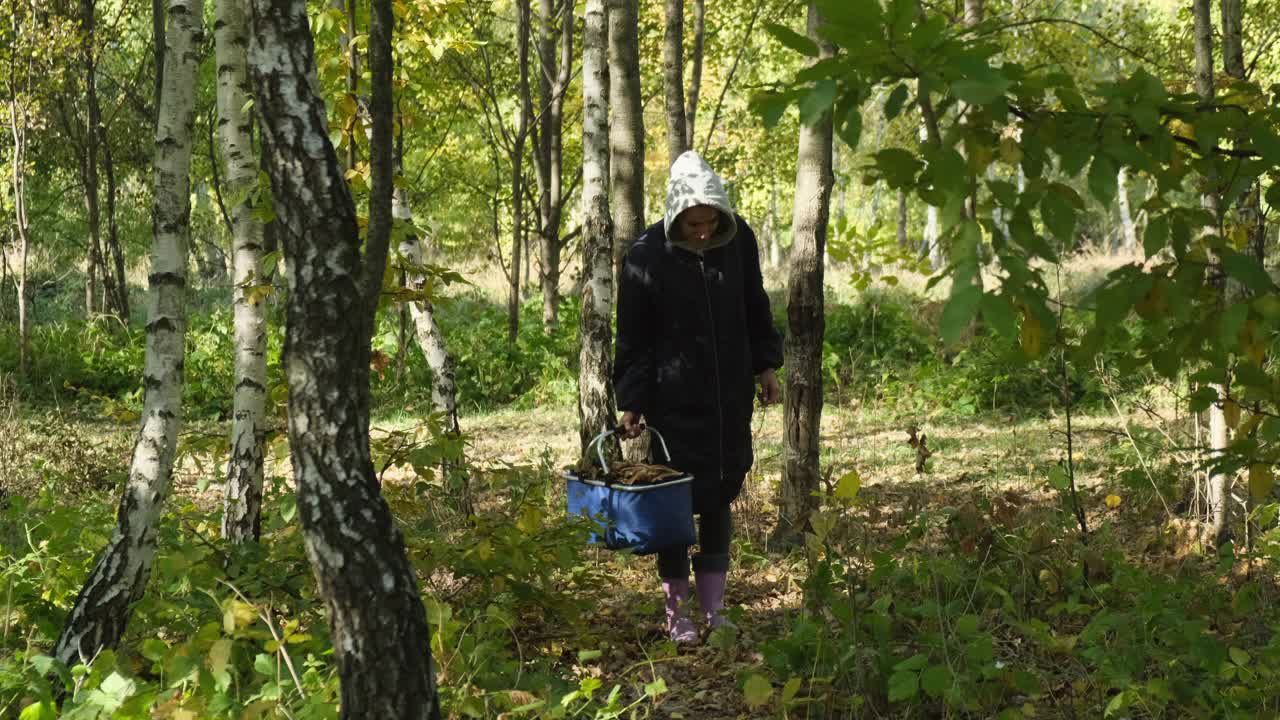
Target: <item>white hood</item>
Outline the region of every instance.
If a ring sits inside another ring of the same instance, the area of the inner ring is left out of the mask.
[[[687,247],[681,237],[676,237],[675,222],[680,213],[689,208],[699,205],[710,206],[718,210],[721,216],[716,234],[703,250],[728,244],[736,234],[737,230],[734,212],[721,179],[697,152],[690,150],[680,155],[672,166],[669,179],[664,220],[664,232],[668,240],[678,246]]]

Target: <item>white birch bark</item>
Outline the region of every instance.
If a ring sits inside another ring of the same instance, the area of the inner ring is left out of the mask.
[[[230,456],[225,487],[222,536],[234,543],[256,540],[260,537],[260,517],[263,483],[266,383],[266,323],[262,294],[258,289],[266,281],[260,276],[263,251],[263,228],[246,201],[229,209],[233,232],[235,376]],[[243,109],[251,93],[247,67],[248,27],[244,0],[217,0],[215,30],[219,132],[228,190],[231,197],[243,198],[258,181],[258,163],[250,142],[251,118]]]
[[[1129,185],[1128,178],[1128,168],[1122,166],[1117,175],[1117,196],[1122,232],[1122,248],[1125,253],[1134,253],[1138,246],[1137,236],[1128,196]]]
[[[609,151],[607,77],[607,37],[605,0],[587,0],[585,15],[583,70],[584,113],[582,206],[584,219],[582,245],[583,269],[583,294],[580,321],[580,343],[579,412],[581,445],[584,451],[592,437],[615,423],[616,409],[611,385],[612,343],[611,323],[613,290],[612,231],[608,197],[608,155]]]
[[[443,334],[434,317],[434,306],[429,300],[419,300],[409,304],[409,310],[414,326],[416,339],[433,374],[432,391],[432,402],[434,410],[444,414],[447,432],[459,433],[457,407],[456,361],[448,351]],[[413,290],[423,289],[424,276],[412,266],[423,266],[426,260],[424,243],[411,231],[405,235],[398,248],[401,255],[411,266],[406,273],[406,286]],[[407,200],[407,191],[397,187],[393,195],[392,213],[397,220],[412,225],[412,212]]]
[[[153,236],[144,373],[145,393],[141,429],[134,448],[129,476],[119,507],[116,528],[76,600],[54,649],[55,656],[68,665],[90,660],[103,648],[115,647],[124,632],[132,606],[144,593],[154,557],[159,514],[169,491],[181,411],[184,348],[186,267],[190,230],[189,177],[195,80],[203,37],[203,0],[169,0],[164,83],[158,117],[155,148]]]
[[[288,368],[290,449],[305,547],[326,607],[341,687],[341,718],[440,718],[440,711],[431,663],[431,641],[417,579],[406,555],[403,537],[382,495],[369,450],[369,369],[372,329],[365,271],[355,207],[330,138],[325,105],[321,96],[305,0],[251,0],[249,58],[268,172],[277,206],[289,288],[285,350]],[[375,78],[390,61],[391,0],[372,0],[369,45]]]

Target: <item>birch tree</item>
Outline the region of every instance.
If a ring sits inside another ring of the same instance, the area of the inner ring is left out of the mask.
[[[583,240],[583,294],[580,321],[580,343],[579,412],[581,445],[584,451],[594,436],[616,422],[616,406],[611,386],[612,340],[611,324],[613,288],[612,222],[610,217],[607,185],[609,160],[607,31],[605,0],[586,0],[583,64],[583,192],[582,196],[584,223]]]
[[[1193,0],[1193,30],[1195,45],[1195,88],[1204,103],[1212,103],[1214,96],[1213,30],[1209,0]],[[1229,530],[1231,475],[1211,465],[1206,489],[1210,516],[1210,532],[1215,543],[1226,540]],[[1229,433],[1225,413],[1225,405],[1228,401],[1229,383],[1211,384],[1217,399],[1209,406],[1209,446],[1211,462],[1215,462],[1229,446]],[[1202,197],[1202,204],[1216,219],[1220,213],[1216,174],[1210,172],[1205,179],[1207,186]],[[1216,275],[1217,292],[1224,295],[1225,281],[1220,269],[1213,271]],[[1206,228],[1204,232],[1214,232],[1217,228]]]
[[[252,0],[249,58],[267,163],[279,216],[288,287],[286,342],[289,389],[289,437],[305,547],[327,607],[341,688],[342,718],[439,718],[440,712],[432,669],[429,632],[415,574],[406,557],[403,538],[381,493],[370,455],[369,424],[371,335],[384,264],[387,238],[374,236],[372,196],[369,246],[362,259],[355,208],[330,137],[323,98],[318,95],[315,57],[305,0]],[[374,0],[369,42],[373,94],[372,191],[390,215],[390,62],[391,0]]]
[[[264,457],[266,381],[266,321],[262,298],[263,228],[246,200],[230,208],[233,238],[235,376],[231,446],[225,489],[222,536],[235,543],[259,539]],[[251,92],[247,64],[248,28],[245,0],[217,0],[215,28],[218,122],[228,190],[231,197],[245,199],[258,181],[258,164],[251,142],[251,118],[244,108]]]
[[[129,476],[120,502],[115,529],[75,601],[54,650],[56,658],[69,665],[89,661],[102,649],[115,647],[125,631],[131,608],[144,592],[156,550],[157,523],[169,490],[181,413],[184,342],[186,326],[185,297],[188,247],[190,233],[189,178],[196,71],[203,39],[203,0],[169,0],[165,56],[166,73],[158,113],[154,164],[153,239],[144,370],[145,391],[141,429],[133,451]]]
[[[804,529],[814,507],[814,492],[818,489],[820,474],[818,449],[823,396],[822,355],[824,329],[823,262],[833,182],[833,123],[830,109],[826,109],[813,125],[803,125],[800,131],[793,219],[793,237],[788,280],[788,328],[784,344],[784,364],[788,371],[784,392],[783,467],[780,491],[779,518],[773,538],[782,545],[794,541]],[[820,46],[820,59],[834,56],[834,46],[817,36],[821,18],[815,2],[811,1],[808,10],[808,35]]]
[[[614,255],[615,268],[620,268],[626,250],[645,228],[644,207],[644,134],[638,37],[638,0],[608,0],[610,100],[610,179],[612,216],[615,242]]]
[[[691,60],[691,77],[687,94],[687,104],[685,116],[686,135],[685,148],[695,148],[696,121],[702,76],[705,42],[705,0],[694,0],[694,44]]]

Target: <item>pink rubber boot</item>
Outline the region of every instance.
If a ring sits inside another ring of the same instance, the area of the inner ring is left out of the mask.
[[[669,637],[678,644],[692,644],[698,640],[698,633],[693,623],[688,617],[684,606],[689,596],[689,582],[687,578],[678,579],[662,579],[662,585],[665,597],[666,615],[666,627]]]
[[[714,630],[723,626],[733,627],[733,623],[723,616],[722,611],[724,607],[724,596],[727,580],[727,572],[697,571],[695,575],[696,589],[702,611],[709,630]]]

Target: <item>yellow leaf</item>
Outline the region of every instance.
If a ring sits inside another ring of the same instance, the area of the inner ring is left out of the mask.
[[[493,557],[493,552],[492,546],[489,540],[485,539],[478,544],[476,548],[477,555],[483,560],[486,561]]]
[[[1023,319],[1019,334],[1020,345],[1025,353],[1031,357],[1039,357],[1042,349],[1042,328],[1037,318],[1023,307]]]
[[[773,694],[773,687],[767,679],[758,674],[753,674],[745,681],[743,692],[748,706],[754,709],[765,704]]]
[[[1270,465],[1262,463],[1255,463],[1250,466],[1249,473],[1249,488],[1251,496],[1256,499],[1261,499],[1270,495],[1274,486],[1274,474]]]
[[[1122,504],[1122,499],[1118,495],[1110,494],[1105,499],[1105,503],[1109,509],[1113,509],[1117,508]]]
[[[1233,247],[1238,251],[1243,251],[1248,242],[1248,229],[1243,225],[1233,225],[1229,231],[1228,236]]]
[[[855,499],[861,487],[861,479],[859,474],[855,470],[847,473],[840,478],[837,484],[834,494],[836,498],[851,501]]]
[[[1015,165],[1019,164],[1023,156],[1023,152],[1018,142],[1013,137],[1005,137],[1000,141],[999,152],[1002,161],[1009,165]]]
[[[1248,436],[1257,428],[1263,418],[1262,414],[1251,414],[1245,422],[1243,426],[1237,432],[1237,436]]]
[[[1223,407],[1224,419],[1227,425],[1230,429],[1235,430],[1239,425],[1241,410],[1239,405],[1234,399],[1228,398],[1223,401]]]
[[[242,626],[248,626],[256,617],[256,611],[254,606],[235,599],[230,599],[223,603],[223,630],[229,634],[233,633]]]
[[[530,506],[525,506],[522,510],[516,524],[517,528],[526,534],[533,534],[542,528],[542,512],[538,508]]]

